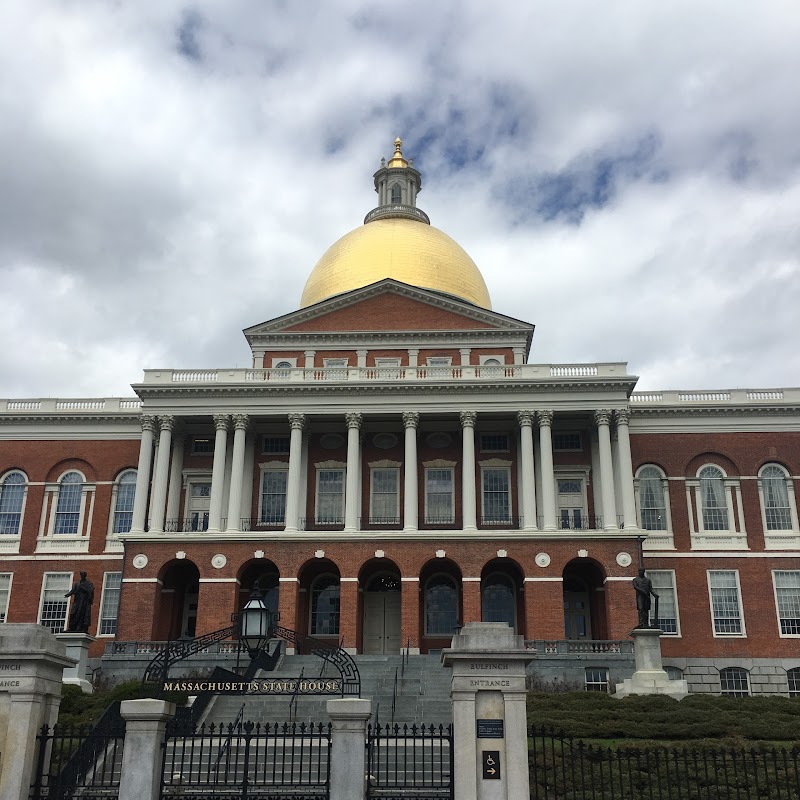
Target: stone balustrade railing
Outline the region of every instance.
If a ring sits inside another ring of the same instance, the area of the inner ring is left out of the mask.
[[[526,640],[525,645],[527,649],[535,651],[538,657],[562,657],[566,656],[581,657],[586,655],[621,656],[633,654],[633,642],[628,640]]]
[[[104,414],[112,414],[116,412],[124,414],[138,413],[143,402],[138,398],[68,398],[64,399],[52,398],[41,399],[16,399],[0,400],[0,413],[50,413],[67,414],[75,412],[100,412]]]
[[[800,403],[800,388],[776,388],[770,389],[694,390],[679,390],[634,392],[629,399],[633,408],[644,408],[653,406],[706,405],[738,405]]]

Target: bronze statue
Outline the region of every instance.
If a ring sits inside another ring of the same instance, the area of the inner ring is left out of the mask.
[[[75,583],[71,590],[64,597],[73,597],[72,607],[70,613],[67,630],[69,632],[81,632],[88,633],[91,621],[91,607],[94,597],[94,586],[87,578],[87,573],[83,570],[80,574],[80,581]]]
[[[639,569],[638,576],[632,581],[636,594],[636,603],[638,614],[638,628],[651,628],[650,623],[651,595],[658,599],[658,595],[653,591],[652,581],[645,574],[645,569]]]

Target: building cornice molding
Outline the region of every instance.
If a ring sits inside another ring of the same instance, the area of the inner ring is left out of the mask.
[[[46,425],[67,423],[76,424],[88,422],[96,423],[100,422],[104,423],[139,425],[141,413],[109,414],[86,413],[82,414],[43,414],[35,412],[23,413],[19,411],[12,414],[0,414],[0,424],[38,423]]]
[[[771,416],[800,415],[800,404],[792,405],[785,404],[773,406],[753,405],[740,405],[694,406],[674,406],[654,408],[643,408],[631,405],[630,411],[632,419],[659,417],[713,417],[741,415],[754,416]]]

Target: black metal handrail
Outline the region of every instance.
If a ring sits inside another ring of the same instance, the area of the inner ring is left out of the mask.
[[[304,668],[302,668],[289,702],[289,721],[294,721],[296,712],[300,685],[304,677]]]

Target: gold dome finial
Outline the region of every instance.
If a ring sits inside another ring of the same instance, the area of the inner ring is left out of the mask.
[[[401,138],[397,137],[394,142],[395,152],[392,158],[387,165],[390,168],[405,167],[409,166],[407,160],[403,157],[401,149],[403,144]]]

